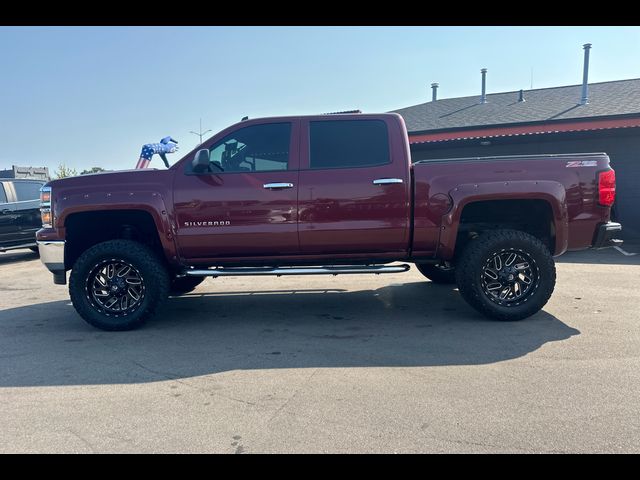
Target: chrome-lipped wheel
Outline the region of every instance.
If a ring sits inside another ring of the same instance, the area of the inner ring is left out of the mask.
[[[537,288],[540,280],[539,270],[533,258],[523,251],[515,249],[505,249],[490,255],[482,268],[482,290],[487,297],[494,302],[504,306],[515,306],[527,301]]]
[[[101,262],[92,269],[87,277],[87,296],[90,302],[105,314],[109,316],[122,316],[135,312],[142,302],[145,294],[145,287],[143,278],[139,271],[131,264],[121,259],[109,259]]]

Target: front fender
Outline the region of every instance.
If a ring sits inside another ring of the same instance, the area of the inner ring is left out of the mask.
[[[94,191],[90,193],[69,193],[61,195],[54,204],[54,213],[56,225],[64,236],[65,221],[71,215],[83,212],[140,210],[149,213],[153,220],[166,258],[171,263],[179,263],[177,246],[175,240],[175,236],[168,210],[161,192],[149,190],[136,190],[135,192],[113,191]]]

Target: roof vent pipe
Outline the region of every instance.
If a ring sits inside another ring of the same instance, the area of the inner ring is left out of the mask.
[[[432,101],[436,101],[437,99],[437,90],[439,86],[439,84],[437,83],[433,83],[431,84],[432,92]]]
[[[524,102],[526,101],[524,97],[524,92],[522,88],[519,92],[519,95],[518,102]]]
[[[487,70],[488,69],[485,68],[481,69],[482,79],[482,86],[480,103],[483,104],[487,103],[486,94],[486,76]]]
[[[588,104],[588,83],[589,61],[589,53],[592,45],[589,43],[583,45],[584,51],[584,60],[583,75],[582,94],[580,104],[584,105]]]

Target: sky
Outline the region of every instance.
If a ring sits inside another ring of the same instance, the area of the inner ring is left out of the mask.
[[[480,68],[487,68],[487,93],[531,88],[541,88],[582,83],[583,43],[592,43],[589,82],[597,82],[640,77],[640,27],[227,27],[0,27],[0,170],[14,166],[48,166],[52,174],[62,162],[79,171],[96,166],[111,170],[134,168],[144,143],[153,143],[168,135],[179,141],[180,151],[167,157],[173,164],[200,142],[190,131],[198,131],[201,118],[203,130],[212,130],[205,138],[247,116],[303,115],[354,109],[369,113],[383,112],[428,101],[431,97],[430,83],[439,82],[438,98],[480,95]],[[164,168],[162,161],[154,156],[151,167]]]

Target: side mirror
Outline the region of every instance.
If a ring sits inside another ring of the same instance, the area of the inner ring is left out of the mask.
[[[194,159],[192,161],[192,167],[194,172],[199,173],[203,173],[207,172],[209,168],[210,158],[210,154],[208,149],[201,149],[196,152]]]

